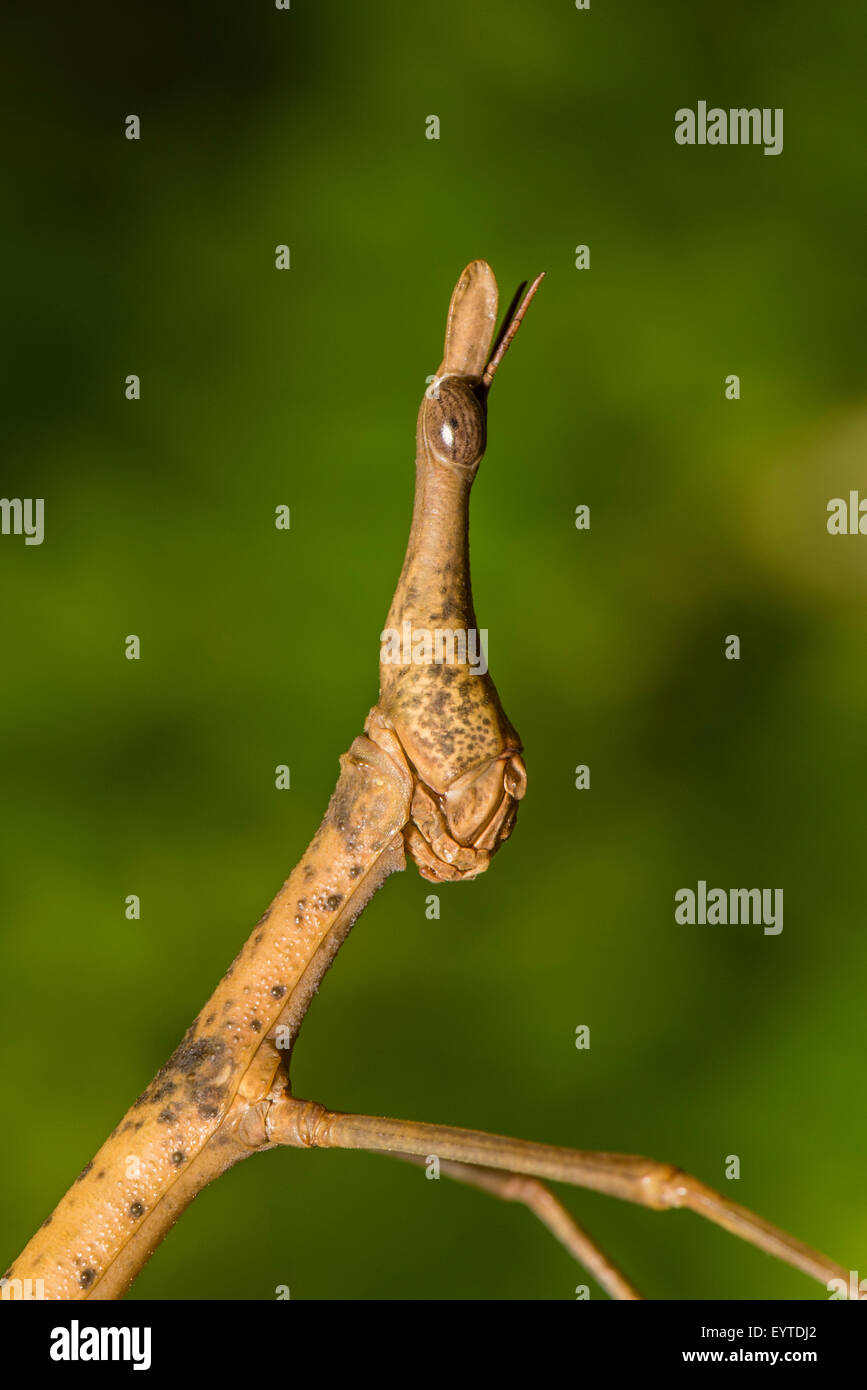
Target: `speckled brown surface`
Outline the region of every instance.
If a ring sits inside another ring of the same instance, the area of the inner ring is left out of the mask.
[[[381,661],[380,714],[393,726],[413,775],[412,820],[405,833],[407,847],[422,874],[432,880],[472,877],[485,869],[491,854],[509,834],[526,784],[519,736],[505,715],[490,673],[474,669],[468,660],[424,663]],[[497,286],[489,266],[480,260],[468,265],[451,298],[443,360],[419,410],[416,441],[416,494],[406,558],[386,623],[386,631],[478,633],[470,580],[468,525],[469,494],[486,446],[487,389],[482,379],[492,344],[497,308]]]
[[[518,737],[502,710],[492,679],[458,658],[441,664],[381,664],[381,700],[341,762],[341,776],[316,836],[178,1046],[7,1273],[13,1278],[43,1280],[47,1299],[114,1298],[123,1292],[178,1215],[207,1182],[253,1151],[249,1139],[268,1097],[285,1090],[287,1060],[311,996],[356,918],[389,873],[404,867],[404,845],[426,878],[469,878],[485,869],[491,854],[509,833],[526,783]],[[443,363],[419,413],[415,507],[407,554],[386,625],[431,629],[476,629],[469,574],[467,516],[469,492],[485,446],[486,389],[481,381],[493,335],[498,295],[493,276],[485,262],[472,262],[458,282],[450,307]]]

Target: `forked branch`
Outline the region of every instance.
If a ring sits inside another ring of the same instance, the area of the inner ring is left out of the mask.
[[[490,385],[540,282],[536,280],[493,344],[499,294],[493,274],[484,261],[473,261],[459,279],[449,306],[443,360],[421,403],[417,425],[415,506],[406,556],[380,645],[380,699],[341,763],[340,778],[318,833],[178,1047],[7,1272],[3,1298],[16,1297],[30,1282],[50,1299],[112,1299],[124,1293],[177,1217],[209,1181],[249,1154],[280,1143],[370,1149],[416,1158],[436,1154],[449,1175],[529,1207],[615,1298],[639,1296],[539,1180],[567,1182],[659,1209],[687,1207],[824,1282],[847,1275],[842,1268],[671,1166],[629,1156],[586,1153],[459,1129],[330,1112],[290,1097],[288,1061],[311,998],[356,918],[390,873],[403,868],[408,851],[424,877],[435,882],[471,878],[482,872],[512,829],[526,782],[520,739],[507,718],[481,654],[470,581],[468,538],[468,496],[485,448]]]
[[[455,1127],[327,1110],[317,1103],[303,1101],[287,1094],[276,1099],[262,1114],[261,1144],[268,1147],[281,1144],[297,1147],[356,1149],[428,1159],[432,1156],[460,1165],[511,1175],[558,1182],[616,1197],[660,1212],[684,1207],[827,1285],[832,1280],[848,1281],[848,1271],[742,1206],[736,1204],[677,1167],[639,1156],[577,1150]],[[590,1268],[588,1261],[574,1250],[576,1258]]]
[[[512,1172],[449,1160],[440,1160],[439,1174],[481,1190],[504,1201],[522,1204],[547,1228],[568,1252],[598,1283],[615,1301],[637,1301],[642,1297],[544,1183],[535,1178]],[[426,1166],[430,1158],[396,1152],[389,1155],[419,1166]]]

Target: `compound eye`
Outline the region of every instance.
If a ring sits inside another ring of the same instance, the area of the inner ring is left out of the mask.
[[[425,399],[423,422],[425,444],[440,461],[468,467],[478,462],[483,455],[485,444],[485,427],[482,409],[471,388],[463,382],[445,379],[434,384]]]

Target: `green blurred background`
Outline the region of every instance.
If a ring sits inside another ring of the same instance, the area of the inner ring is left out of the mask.
[[[867,540],[826,534],[826,502],[867,484],[862,86],[867,13],[841,5],[736,3],[703,12],[688,4],[438,3],[161,4],[11,11],[4,48],[4,495],[46,498],[45,545],[2,537],[2,1115],[6,1135],[0,1237],[10,1262],[176,1043],[318,825],[345,749],[376,698],[378,638],[402,557],[411,506],[415,415],[425,380],[438,366],[448,295],[468,259],[489,259],[507,303],[521,278],[548,275],[493,393],[487,454],[473,496],[475,598],[502,701],[525,741],[530,784],[513,839],[480,881],[441,889],[442,919],[428,922],[416,870],[391,880],[352,933],[307,1019],[292,1067],[296,1093],[342,1108],[449,1122],[573,1146],[645,1153],[675,1161],[867,1276],[863,1052],[867,944],[863,908]],[[291,1152],[256,1157],[200,1195],[135,1285],[130,1298],[271,1298],[282,1283],[298,1298],[570,1299],[584,1276],[526,1212],[374,1155]],[[568,1190],[565,1200],[649,1298],[827,1297],[822,1288],[687,1214],[660,1215]],[[703,877],[712,885],[783,887],[785,929],[677,927],[673,893]],[[673,112],[698,103],[785,108],[785,149],[677,147]],[[726,634],[741,635],[742,661],[723,660]],[[126,634],[141,636],[142,661],[124,660]],[[591,505],[591,531],[574,530],[576,504]],[[576,764],[591,765],[591,791],[574,790]],[[141,142],[124,139],[126,114],[141,116]],[[276,764],[291,765],[291,791],[274,789]],[[142,400],[124,400],[127,374],[141,375]],[[141,922],[123,917],[128,893],[141,895]],[[725,1182],[726,1155],[741,1156],[741,1181]],[[291,532],[274,529],[276,505],[291,506]],[[591,270],[574,269],[576,244],[591,245]],[[291,271],[273,268],[277,244],[291,246]],[[591,1025],[590,1052],[575,1050],[576,1025]],[[741,401],[723,397],[730,372],[741,375]],[[440,116],[441,140],[425,139],[427,115]]]

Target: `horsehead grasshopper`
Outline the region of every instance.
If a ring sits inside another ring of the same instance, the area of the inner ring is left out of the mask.
[[[565,1182],[657,1209],[687,1207],[819,1280],[848,1289],[848,1271],[671,1165],[635,1156],[573,1150],[446,1126],[336,1112],[292,1096],[289,1078],[291,1051],[312,996],[354,921],[391,872],[404,868],[407,851],[424,877],[435,882],[475,877],[510,833],[526,782],[520,742],[501,705],[492,680],[452,647],[442,662],[380,659],[381,697],[341,763],[341,773],[322,826],[178,1047],[7,1272],[4,1297],[16,1297],[27,1280],[41,1281],[48,1299],[111,1299],[122,1295],[180,1213],[207,1183],[244,1157],[278,1145],[369,1149],[418,1162],[436,1153],[442,1173],[529,1207],[614,1299],[635,1299],[638,1294],[539,1179]],[[492,381],[542,277],[538,278],[506,323],[491,354],[498,299],[494,275],[485,261],[474,261],[463,271],[450,301],[443,362],[423,398],[418,417],[415,506],[406,557],[387,621],[387,632],[477,631],[470,584],[467,523],[469,494],[486,442],[487,398]]]
[[[509,835],[527,782],[518,735],[506,717],[487,669],[480,673],[454,655],[455,640],[478,635],[471,591],[468,543],[469,492],[485,450],[487,397],[497,368],[543,277],[539,276],[508,323],[495,355],[490,355],[497,314],[498,291],[492,271],[484,261],[475,261],[466,268],[454,291],[449,308],[443,360],[422,401],[417,422],[416,491],[412,525],[404,564],[386,622],[386,633],[432,634],[451,624],[449,658],[440,662],[381,659],[380,699],[366,726],[369,736],[392,752],[407,767],[413,782],[410,820],[404,832],[405,844],[423,877],[433,881],[471,878],[485,870],[494,851]]]

